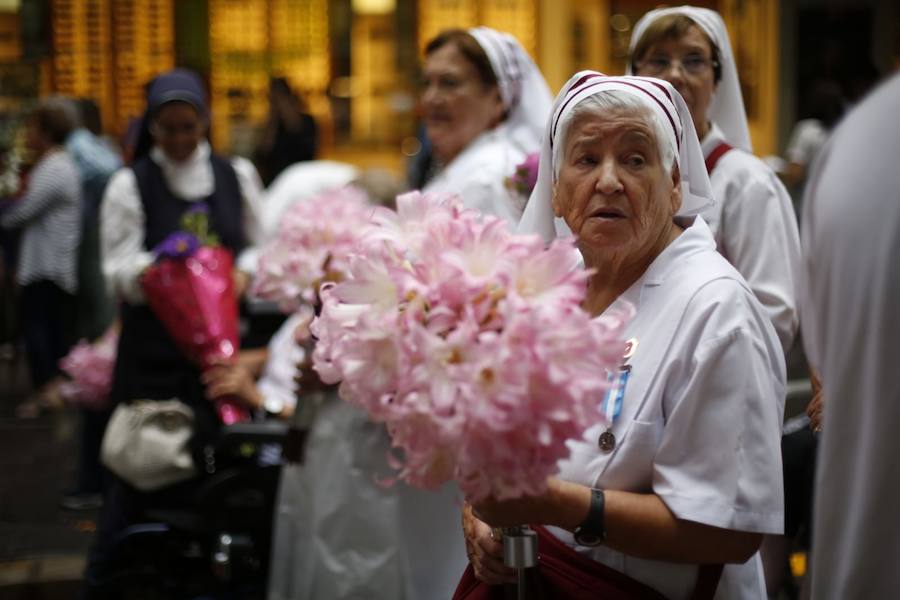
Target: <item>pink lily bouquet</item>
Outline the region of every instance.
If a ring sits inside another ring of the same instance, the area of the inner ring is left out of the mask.
[[[278,303],[284,312],[295,312],[302,304],[315,305],[319,285],[325,280],[340,281],[347,271],[349,258],[363,229],[368,226],[373,210],[364,192],[352,186],[347,186],[295,203],[285,212],[276,238],[265,248],[260,257],[252,291],[258,297]]]
[[[598,408],[607,384],[607,370],[617,367],[625,348],[621,336],[628,314],[593,318],[581,308],[589,273],[577,268],[579,257],[571,240],[556,240],[547,250],[538,236],[511,235],[502,220],[465,209],[457,198],[434,198],[414,192],[397,197],[398,211],[377,210],[350,260],[346,280],[321,286],[322,311],[311,327],[318,340],[313,357],[315,368],[325,383],[340,383],[340,396],[367,411],[372,421],[385,423],[399,456],[394,457],[399,478],[414,486],[433,489],[450,480],[457,481],[468,500],[475,502],[490,496],[501,500],[542,493],[559,460],[570,455],[565,441],[580,438],[587,427],[604,419]]]

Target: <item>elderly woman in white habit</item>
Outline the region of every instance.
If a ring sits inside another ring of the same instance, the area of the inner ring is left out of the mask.
[[[631,40],[629,73],[663,79],[671,83],[687,103],[702,149],[716,203],[702,212],[720,252],[742,275],[769,315],[785,351],[790,350],[798,325],[795,288],[800,262],[799,234],[790,196],[774,172],[753,154],[737,70],[725,23],[717,12],[704,8],[683,6],[650,11],[637,22]]]
[[[519,228],[541,233],[545,239],[575,233],[587,267],[593,270],[584,307],[596,316],[630,303],[637,311],[626,329],[626,350],[612,390],[596,401],[607,418],[570,443],[571,453],[543,496],[511,501],[487,501],[464,512],[464,530],[477,587],[513,580],[489,527],[533,523],[540,532],[540,562],[566,565],[567,575],[559,582],[558,570],[542,572],[543,579],[565,586],[567,598],[588,598],[604,589],[610,598],[764,598],[763,572],[757,551],[763,533],[781,532],[783,521],[780,439],[785,370],[782,350],[769,318],[741,275],[716,252],[714,238],[700,214],[712,205],[710,185],[688,108],[673,87],[664,81],[638,77],[608,77],[589,70],[574,75],[557,96],[544,138],[538,181]]]
[[[390,444],[383,426],[370,423],[363,412],[334,398],[322,403],[306,443],[304,465],[290,468],[291,478],[282,480],[282,494],[303,500],[279,504],[279,518],[291,531],[275,531],[277,555],[273,558],[269,599],[325,599],[408,600],[450,598],[466,563],[464,543],[458,532],[461,493],[451,484],[434,493],[398,483],[388,488],[378,483],[395,475],[386,462]],[[428,133],[441,169],[424,191],[459,194],[466,205],[505,219],[514,227],[522,210],[503,183],[527,153],[539,150],[541,132],[551,106],[550,91],[533,62],[512,36],[482,27],[467,31],[455,30],[440,34],[426,49],[425,86],[422,99]]]
[[[424,122],[438,170],[424,188],[425,192],[459,194],[466,206],[504,219],[514,228],[522,213],[523,204],[505,185],[505,179],[513,175],[516,167],[530,153],[538,151],[544,123],[551,107],[552,96],[544,78],[531,59],[513,36],[485,27],[467,30],[446,30],[426,45],[421,104]]]

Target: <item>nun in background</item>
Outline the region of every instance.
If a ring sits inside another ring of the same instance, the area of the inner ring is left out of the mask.
[[[718,251],[740,272],[766,310],[777,332],[785,353],[790,350],[798,327],[795,287],[800,261],[799,235],[791,198],[775,173],[753,154],[737,70],[727,30],[721,16],[713,10],[689,6],[651,10],[636,23],[631,41],[629,73],[667,80],[681,94],[688,106],[700,141],[716,204],[701,214],[715,237]]]
[[[332,396],[322,403],[307,438],[304,464],[291,466],[291,476],[282,480],[282,495],[300,499],[292,505],[280,502],[278,520],[291,530],[276,532],[269,592],[269,600],[324,599],[409,600],[450,598],[466,565],[465,545],[459,533],[461,495],[456,485],[448,484],[438,491],[419,490],[399,482],[387,488],[377,482],[395,475],[386,462],[390,443],[383,426],[371,423],[362,411]],[[423,191],[460,195],[465,205],[505,219],[514,228],[523,208],[503,182],[528,153],[538,150],[543,127],[551,107],[551,94],[536,66],[512,36],[482,27],[467,31],[453,30],[438,35],[426,48],[422,102],[427,132],[439,170]]]
[[[545,121],[550,111],[552,96],[543,76],[522,47],[511,35],[485,27],[467,30],[446,30],[426,45],[423,72],[424,86],[421,103],[426,131],[438,170],[424,188],[425,192],[459,194],[466,206],[505,219],[512,228],[518,223],[524,205],[505,187],[505,179],[513,175],[516,167],[530,153],[538,151]]]
[[[138,400],[179,400],[194,411],[194,428],[188,445],[199,475],[153,492],[142,492],[115,477],[107,491],[85,573],[85,598],[93,597],[116,557],[111,554],[116,536],[129,525],[140,519],[147,509],[187,504],[204,471],[204,447],[216,438],[220,425],[212,403],[208,400],[199,369],[183,355],[151,309],[146,305],[140,280],[144,270],[154,262],[153,248],[179,227],[182,214],[201,201],[208,205],[210,229],[236,257],[233,275],[236,294],[245,290],[256,267],[254,247],[259,241],[259,204],[262,188],[254,166],[243,158],[228,159],[213,153],[207,139],[209,109],[202,81],[194,72],[180,68],[160,75],[148,85],[147,107],[132,165],[114,173],[103,196],[100,223],[102,268],[108,286],[120,302],[121,330],[110,396],[111,406]]]

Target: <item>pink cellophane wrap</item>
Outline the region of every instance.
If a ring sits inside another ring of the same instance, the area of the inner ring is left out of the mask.
[[[80,340],[60,362],[60,368],[70,378],[60,386],[60,392],[64,399],[74,405],[97,411],[107,408],[112,384],[112,378],[117,354],[118,332],[111,329],[94,343],[90,343],[84,339]]]
[[[191,256],[181,259],[165,259],[149,267],[142,278],[142,284],[147,302],[176,344],[187,357],[202,369],[207,369],[218,360],[230,360],[235,358],[239,348],[237,300],[234,295],[232,278],[233,260],[230,251],[221,247],[202,246]],[[218,400],[215,405],[220,419],[226,425],[250,419],[249,411],[238,403],[227,400]]]
[[[590,272],[583,270],[573,240],[557,240],[547,248],[538,236],[511,235],[503,221],[464,208],[458,199],[436,198],[413,193],[397,197],[397,212],[380,211],[362,234],[345,281],[321,287],[322,310],[310,329],[318,340],[313,356],[315,368],[325,383],[339,382],[343,399],[365,409],[373,421],[385,423],[395,448],[398,477],[413,485],[432,489],[453,478],[471,502],[490,497],[503,499],[542,494],[559,461],[569,456],[567,441],[581,439],[588,427],[605,421],[600,406],[610,384],[607,374],[619,367],[625,347],[622,335],[633,310],[626,306],[594,318],[581,308]]]

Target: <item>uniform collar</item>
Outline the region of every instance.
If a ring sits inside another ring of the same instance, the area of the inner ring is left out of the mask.
[[[722,143],[727,141],[722,130],[715,122],[711,122],[709,130],[701,142],[701,149],[706,160],[712,151]]]
[[[211,150],[207,141],[203,140],[186,160],[179,162],[171,161],[157,145],[151,149],[150,157],[160,168],[164,178],[170,189],[177,197],[189,201],[195,201],[209,196],[214,190],[215,185],[214,176],[210,160]]]
[[[193,152],[188,158],[181,162],[172,161],[162,150],[159,146],[153,146],[150,152],[150,158],[158,165],[166,171],[171,171],[188,170],[208,160],[211,152],[209,144],[206,140],[201,140]]]
[[[699,252],[715,251],[715,241],[706,223],[700,216],[696,216],[683,233],[661,252],[645,271],[643,275],[628,288],[611,306],[608,310],[615,309],[620,302],[628,302],[636,308],[640,307],[647,289],[662,286],[671,275],[685,260],[689,256]]]

